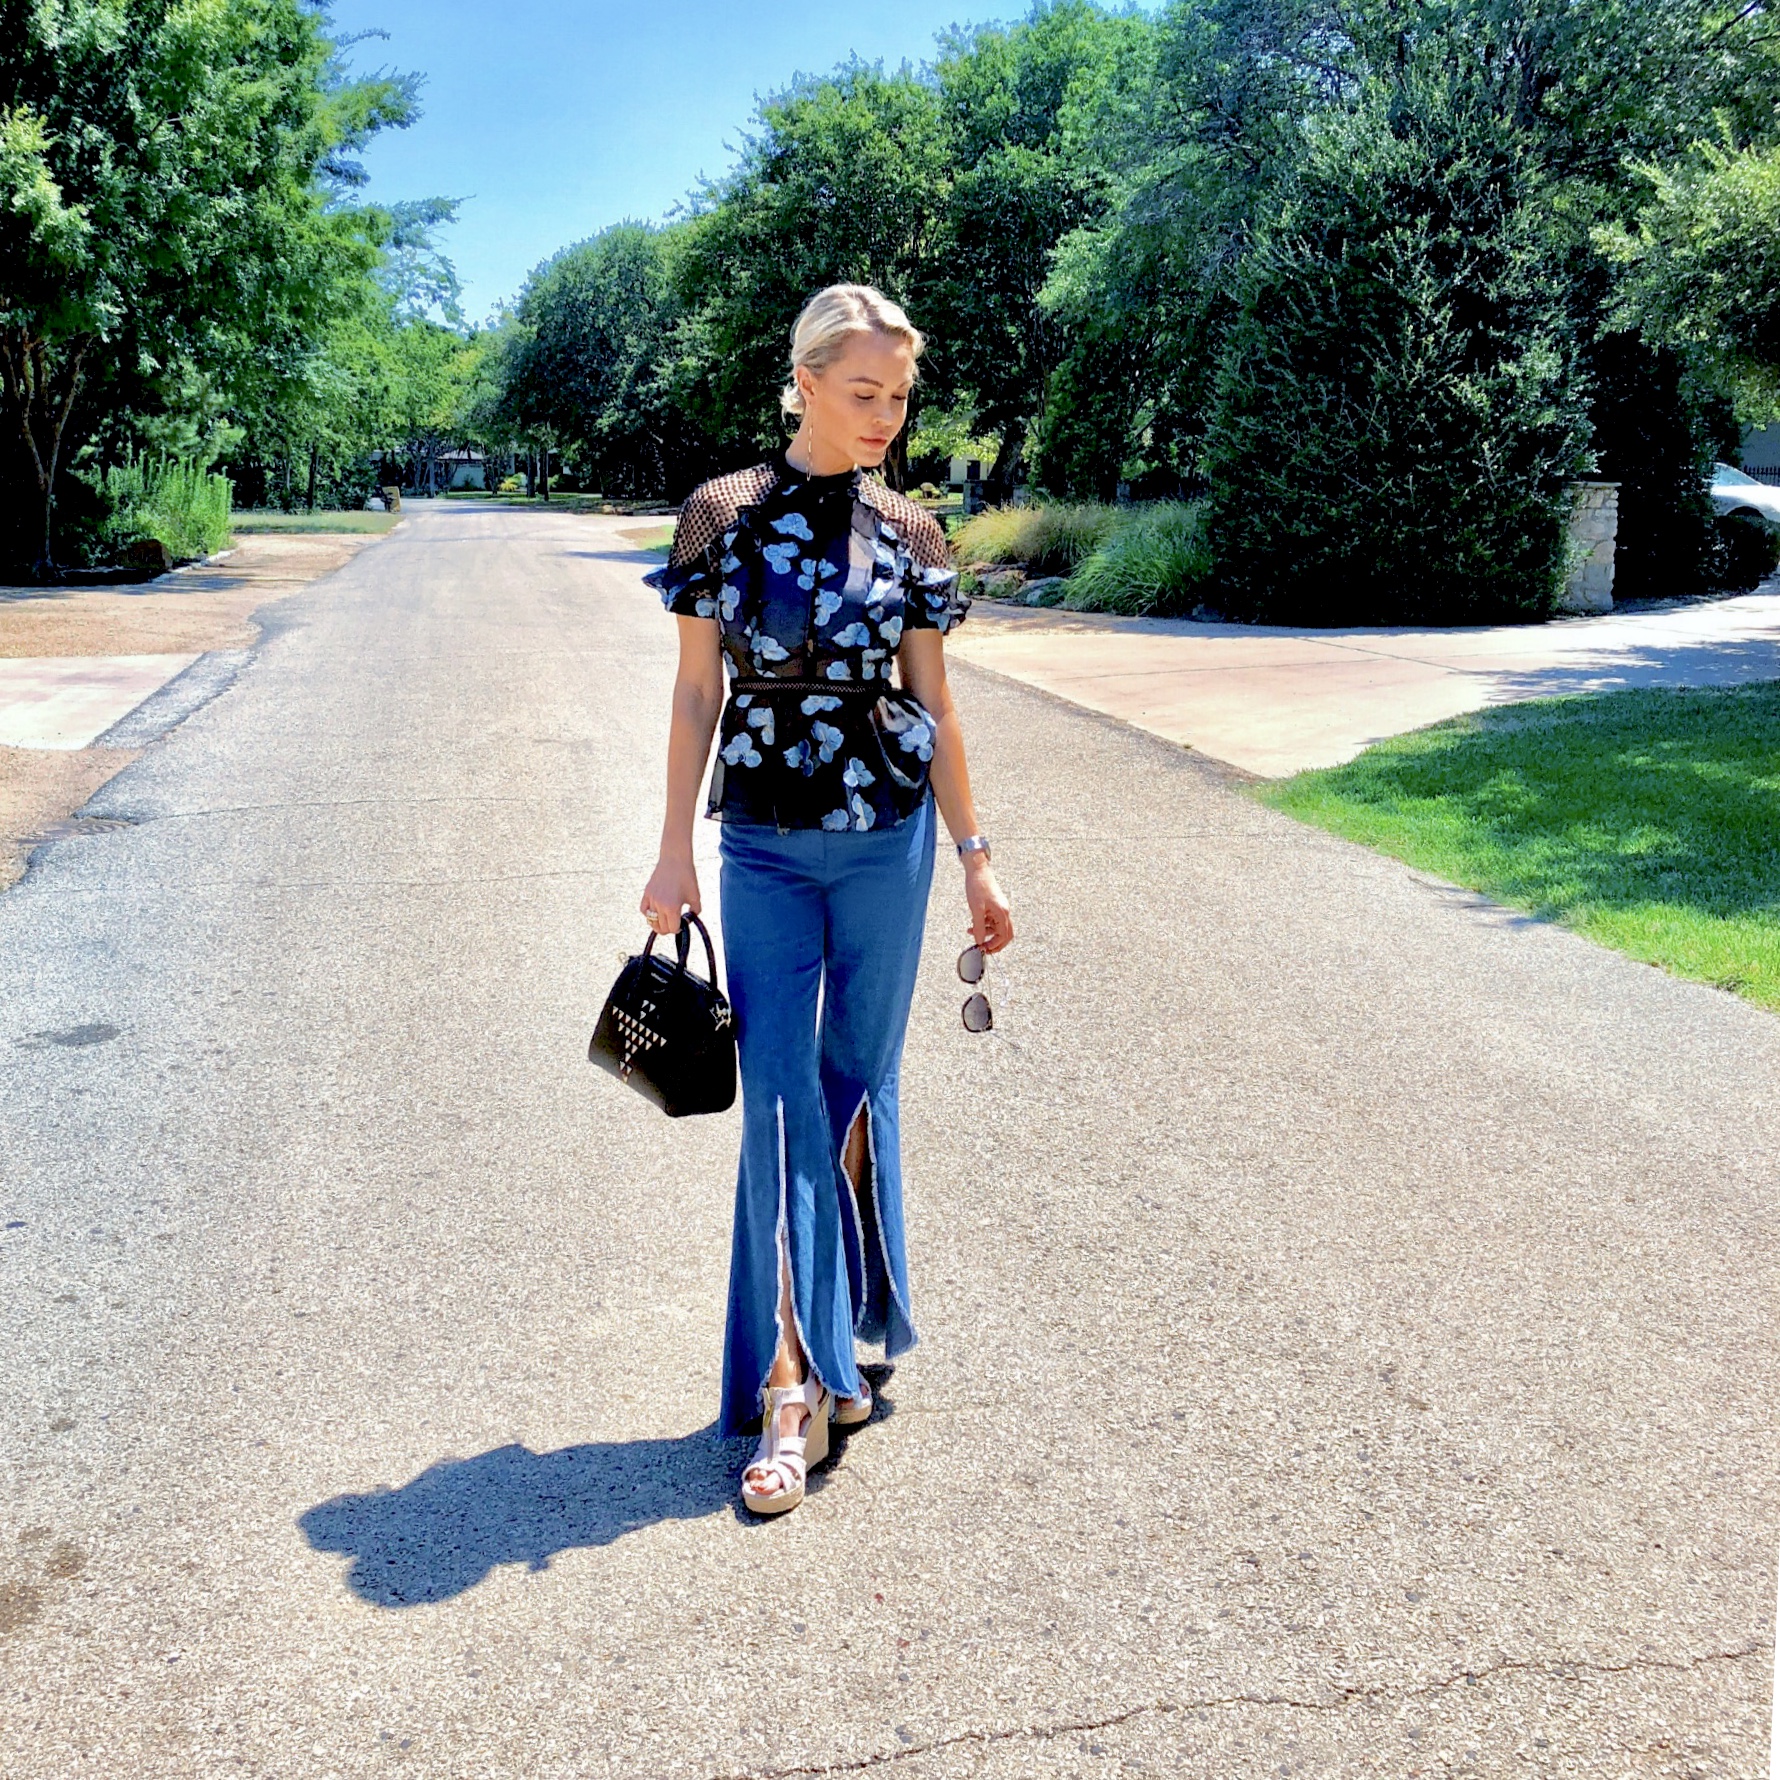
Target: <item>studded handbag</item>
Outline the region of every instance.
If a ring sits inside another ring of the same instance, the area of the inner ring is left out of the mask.
[[[677,958],[672,963],[653,954],[658,935],[651,934],[642,953],[628,957],[611,991],[589,1045],[589,1060],[638,1091],[672,1118],[728,1110],[736,1096],[736,1049],[733,1011],[718,985],[715,955],[709,933],[698,916],[685,912],[677,936]],[[701,978],[688,968],[691,930],[695,927],[703,940],[709,978]]]

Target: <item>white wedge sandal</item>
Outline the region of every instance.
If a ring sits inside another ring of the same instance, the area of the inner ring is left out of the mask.
[[[759,1445],[743,1474],[741,1496],[744,1507],[758,1515],[780,1514],[795,1508],[804,1500],[808,1470],[828,1457],[832,1397],[811,1374],[799,1385],[786,1387],[768,1386],[763,1394],[767,1402]],[[794,1435],[781,1432],[782,1410],[797,1405],[809,1412],[801,1433]],[[752,1473],[760,1473],[766,1488],[752,1488],[748,1479]]]
[[[860,1426],[870,1420],[875,1406],[870,1383],[861,1374],[859,1395],[852,1397],[836,1397],[832,1418],[835,1426],[848,1429]]]

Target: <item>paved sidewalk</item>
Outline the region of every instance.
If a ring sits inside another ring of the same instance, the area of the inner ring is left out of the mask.
[[[1299,630],[1025,610],[981,600],[955,642],[955,654],[1263,778],[1343,763],[1377,740],[1473,710],[1532,698],[1642,686],[1706,686],[1780,678],[1780,591],[1720,601],[1523,626],[1449,630],[1374,629]]]
[[[85,748],[198,658],[189,654],[0,659],[0,746],[32,749],[71,750]]]
[[[0,906],[0,1466],[0,1776],[12,1780],[717,1780],[870,1775],[876,1780],[1753,1780],[1766,1748],[1780,1453],[1773,1403],[1780,1350],[1780,1021],[1489,905],[1255,805],[1193,755],[964,664],[955,676],[984,810],[1022,937],[989,971],[997,1030],[977,1040],[959,1022],[960,871],[941,859],[903,1079],[917,1348],[795,1515],[753,1525],[732,1506],[743,1444],[713,1439],[737,1118],[667,1120],[584,1061],[655,848],[675,635],[611,521],[441,506],[291,602],[249,669],[100,793],[89,832],[52,844]],[[697,839],[712,912],[714,824]]]

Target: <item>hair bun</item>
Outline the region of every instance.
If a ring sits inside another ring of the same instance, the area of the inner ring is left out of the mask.
[[[855,284],[837,284],[824,288],[805,303],[791,331],[793,378],[781,392],[781,406],[788,415],[801,416],[805,410],[805,399],[795,383],[795,370],[801,366],[819,374],[839,358],[849,337],[869,331],[902,340],[917,361],[924,348],[924,339],[901,307],[873,287]]]

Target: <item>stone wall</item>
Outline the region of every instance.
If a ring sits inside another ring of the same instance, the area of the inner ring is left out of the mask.
[[[1570,570],[1556,609],[1564,614],[1592,615],[1612,611],[1619,487],[1615,482],[1587,481],[1572,485],[1574,501],[1569,527]]]

